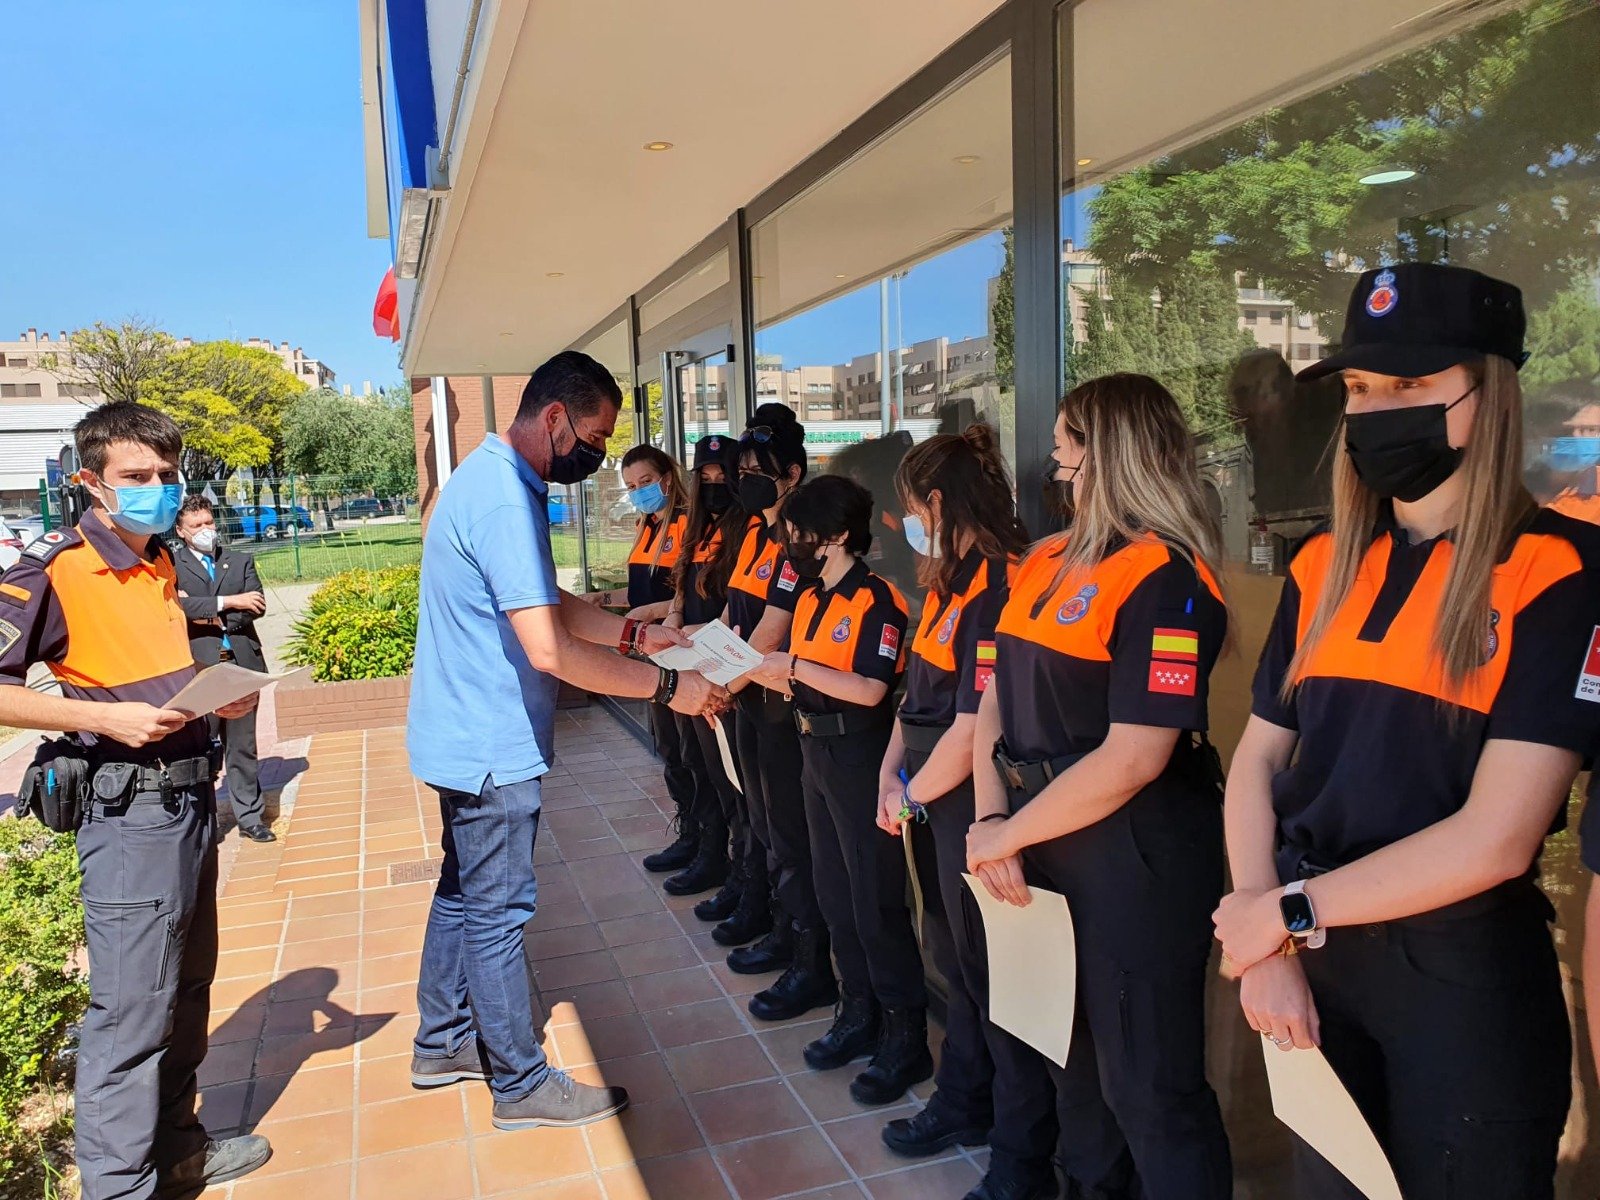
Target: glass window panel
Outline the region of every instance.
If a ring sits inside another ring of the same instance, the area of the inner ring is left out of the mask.
[[[1212,683],[1212,732],[1227,755],[1247,717],[1248,683],[1281,583],[1251,570],[1251,531],[1263,521],[1273,549],[1265,565],[1280,576],[1298,540],[1329,511],[1326,451],[1343,398],[1337,380],[1297,385],[1292,373],[1336,348],[1355,274],[1383,262],[1436,261],[1474,267],[1520,286],[1529,312],[1532,358],[1524,369],[1526,482],[1540,501],[1600,522],[1600,87],[1600,8],[1573,0],[1437,6],[1432,0],[1351,0],[1337,5],[1297,6],[1287,32],[1281,7],[1245,0],[1088,0],[1063,12],[1063,267],[1069,383],[1119,369],[1155,374],[1178,396],[1197,434],[1201,468],[1225,524],[1240,652],[1220,662]],[[1262,1195],[1290,1194],[1287,1150],[1251,1082],[1261,1049],[1231,1012],[1216,1023],[1230,1067],[1216,1073],[1236,1143],[1253,1147],[1239,1178]],[[1566,930],[1577,931],[1586,884],[1570,831],[1548,842],[1543,877]],[[1564,1199],[1595,1194],[1593,1177],[1564,1181]],[[1561,955],[1575,971],[1579,936],[1569,932]],[[1231,988],[1213,999],[1236,1006]]]
[[[612,373],[624,398],[612,437],[607,442],[607,460],[598,472],[580,485],[583,495],[583,538],[588,577],[586,591],[621,587],[626,581],[626,558],[632,544],[634,514],[620,476],[620,461],[627,450],[642,440],[634,411],[634,369],[628,322],[625,318],[578,349],[596,359]]]
[[[640,330],[648,330],[707,296],[730,280],[730,257],[727,249],[722,249],[684,275],[655,296],[641,304],[639,310]]]
[[[998,427],[1009,459],[1015,441],[1015,398],[1012,380],[1012,185],[1009,55],[985,65],[869,148],[750,231],[756,328],[755,403],[787,403],[805,426],[810,469],[847,472],[871,489],[882,511],[873,565],[914,596],[913,558],[899,531],[899,506],[892,488],[893,471],[909,446],[937,432],[958,431],[976,419]]]

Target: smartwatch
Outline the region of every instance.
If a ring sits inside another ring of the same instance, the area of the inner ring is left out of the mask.
[[[1308,948],[1319,948],[1325,940],[1326,932],[1319,928],[1311,898],[1305,892],[1306,880],[1296,880],[1285,887],[1279,898],[1279,905],[1286,931],[1295,938],[1304,939]]]

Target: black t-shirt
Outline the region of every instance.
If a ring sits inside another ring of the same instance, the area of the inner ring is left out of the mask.
[[[640,521],[636,539],[628,560],[628,605],[634,608],[671,599],[673,595],[671,581],[672,572],[682,548],[687,520],[686,514],[681,511],[664,521],[658,513],[647,516]],[[657,541],[665,529],[664,539],[657,554]]]

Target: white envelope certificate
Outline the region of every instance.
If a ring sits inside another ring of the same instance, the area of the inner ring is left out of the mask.
[[[652,661],[667,669],[697,671],[710,681],[725,686],[761,664],[763,657],[739,637],[720,620],[713,620],[692,633],[689,646],[674,646],[650,655]]]
[[[994,899],[976,876],[963,874],[981,910],[988,949],[990,1019],[1064,1068],[1071,1040],[1075,1007],[1076,975],[1075,931],[1064,895],[1031,886],[1032,903],[1023,909]]]
[[[1283,1051],[1263,1037],[1262,1042],[1274,1114],[1334,1167],[1369,1200],[1404,1200],[1397,1181],[1383,1150],[1356,1105],[1319,1049]]]
[[[310,667],[286,673],[275,674],[253,671],[230,661],[205,667],[168,702],[162,707],[195,716],[203,716],[260,691],[270,684],[290,679],[309,678]]]
[[[739,774],[736,769],[726,727],[720,718],[713,718],[712,725],[718,747],[721,764],[728,779],[734,788],[742,793]]]

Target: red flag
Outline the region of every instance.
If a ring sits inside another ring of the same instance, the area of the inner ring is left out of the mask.
[[[373,328],[376,335],[398,341],[401,335],[398,314],[397,284],[392,266],[386,273],[377,293],[373,309]]]

